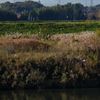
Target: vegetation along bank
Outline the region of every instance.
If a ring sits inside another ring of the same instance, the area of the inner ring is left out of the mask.
[[[32,34],[28,35],[26,34],[6,35],[1,35],[0,38],[0,88],[2,89],[29,88],[37,89],[54,88],[69,88],[90,87],[100,87],[100,31],[95,32],[91,31],[84,31],[86,32],[81,32],[77,34],[59,34],[49,35],[48,39],[41,37],[36,34]]]

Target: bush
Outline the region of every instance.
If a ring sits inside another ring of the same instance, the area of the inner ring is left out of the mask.
[[[99,38],[100,36],[100,29],[96,30],[96,34]]]

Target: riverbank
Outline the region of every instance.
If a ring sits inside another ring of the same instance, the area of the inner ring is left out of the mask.
[[[55,35],[49,36],[47,40],[36,35],[29,35],[31,36],[23,35],[11,35],[1,36],[0,39],[0,88],[5,89],[26,88],[40,89],[51,88],[72,88],[93,87],[100,87],[100,37],[94,32],[90,32],[86,31],[88,32],[82,32],[78,34],[65,34]]]

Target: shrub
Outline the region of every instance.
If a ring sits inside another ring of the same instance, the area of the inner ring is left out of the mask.
[[[100,29],[96,30],[96,34],[99,38],[100,36]]]

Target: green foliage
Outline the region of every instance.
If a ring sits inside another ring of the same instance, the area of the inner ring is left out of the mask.
[[[8,12],[13,14],[16,15],[16,19],[11,18],[13,19],[12,20],[20,20],[32,21],[37,20],[35,21],[40,20],[75,20],[73,21],[80,20],[92,19],[94,20],[99,19],[99,8],[100,8],[98,4],[98,6],[94,6],[91,10],[91,11],[87,9],[91,9],[88,7],[86,7],[79,3],[75,4],[67,3],[69,4],[62,5],[58,5],[50,7],[47,7],[37,2],[31,1],[26,1],[24,2],[18,2],[12,3],[8,2],[2,3],[0,5],[0,10],[5,13],[7,13]],[[0,14],[0,18],[1,16],[0,20],[7,20],[11,20],[9,17],[5,18],[1,17],[2,15],[1,11]],[[7,17],[8,15],[9,15],[8,13]],[[13,15],[12,16],[13,18]]]
[[[1,10],[0,8],[0,21],[7,21],[9,18],[10,21],[14,20],[13,21],[17,19],[16,13],[15,15],[13,12],[12,12],[5,10]]]
[[[84,31],[95,31],[100,28],[100,22],[62,22],[64,21],[60,22],[58,22],[54,21],[56,22],[47,21],[47,22],[45,21],[43,22],[4,22],[2,23],[1,21],[0,26],[0,35],[7,34],[16,34],[14,33],[22,34],[20,33],[25,34],[37,34],[41,36],[46,36],[54,34],[59,34],[66,33],[64,34],[71,33],[72,33]]]
[[[96,34],[99,38],[100,36],[100,29],[96,30]]]
[[[14,14],[16,14],[16,18],[17,16],[16,20],[26,20],[30,21],[34,20],[32,21],[37,20],[82,20],[86,19],[86,15],[84,15],[85,11],[85,7],[83,5],[79,4],[73,4],[69,3],[65,5],[62,6],[60,5],[55,6],[51,7],[46,7],[41,4],[40,4],[36,2],[31,1],[27,1],[25,2],[20,2],[12,3],[8,2],[0,4],[0,9],[3,11],[4,10],[12,12]],[[76,10],[74,12],[74,9],[78,9]],[[3,18],[0,19],[1,20],[3,20]],[[1,16],[2,14],[2,13],[0,14]],[[9,17],[8,20],[10,20]]]

